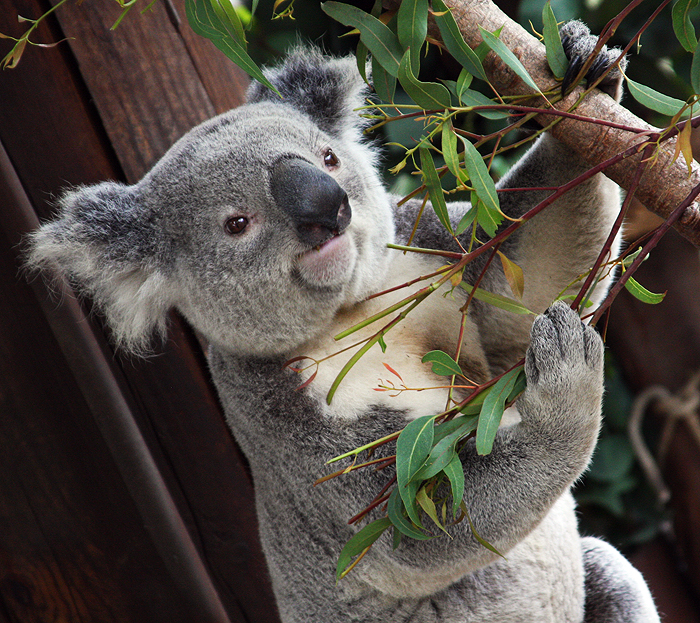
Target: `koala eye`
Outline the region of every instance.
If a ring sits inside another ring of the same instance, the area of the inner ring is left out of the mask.
[[[241,216],[235,216],[227,219],[224,225],[224,228],[227,234],[232,235],[236,235],[242,233],[246,228],[248,224],[248,218]]]
[[[323,159],[325,167],[333,169],[340,165],[340,161],[336,154],[329,148],[327,148],[324,153]]]

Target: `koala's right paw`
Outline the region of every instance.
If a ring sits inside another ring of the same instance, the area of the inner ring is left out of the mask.
[[[531,343],[526,355],[525,367],[529,389],[542,401],[547,401],[552,408],[569,410],[584,406],[589,410],[600,406],[603,384],[603,342],[594,329],[583,324],[575,311],[562,302],[556,302],[543,314],[535,319],[531,332]]]
[[[566,92],[578,74],[581,68],[593,51],[597,43],[598,38],[591,34],[587,26],[578,20],[573,20],[561,25],[559,32],[565,53],[569,61],[569,65],[564,76],[561,87],[562,94]],[[617,61],[621,53],[621,49],[603,46],[584,78],[590,83],[596,80]],[[627,65],[627,60],[624,56],[619,63],[619,68],[613,66],[598,87],[619,102],[622,95],[622,73]]]

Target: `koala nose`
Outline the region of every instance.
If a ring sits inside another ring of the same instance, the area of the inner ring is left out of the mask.
[[[282,159],[273,168],[271,178],[271,192],[278,206],[291,217],[297,231],[297,235],[302,242],[316,247],[342,232],[349,225],[351,218],[351,210],[346,193],[331,176],[304,160],[296,158]]]

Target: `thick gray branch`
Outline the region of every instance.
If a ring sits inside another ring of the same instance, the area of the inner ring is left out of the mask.
[[[500,38],[518,57],[542,91],[558,86],[548,67],[543,44],[507,16],[489,0],[444,0],[451,9],[466,42],[474,49],[482,40],[478,26],[490,31],[503,27]],[[675,138],[661,144],[653,166],[648,166],[636,191],[637,198],[650,210],[665,219],[688,195],[700,182],[700,167],[694,162],[690,177],[683,158],[674,160]],[[551,129],[551,133],[594,166],[622,152],[644,139],[631,132],[571,119],[562,119]],[[626,126],[657,131],[653,127],[635,116],[604,93],[595,90],[575,109],[577,115],[609,121]],[[533,91],[506,65],[495,54],[489,53],[484,64],[489,80],[501,95],[532,95]],[[692,203],[675,226],[681,234],[700,247],[700,210],[697,203]],[[634,155],[606,169],[606,175],[625,189],[629,188],[642,155]],[[555,105],[556,109],[567,112],[583,92],[583,87],[579,87]],[[535,120],[545,127],[552,122],[553,116],[539,115]]]

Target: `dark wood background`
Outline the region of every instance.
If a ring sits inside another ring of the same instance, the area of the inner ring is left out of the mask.
[[[162,0],[145,16],[133,11],[114,33],[109,30],[121,10],[108,2],[65,6],[34,35],[34,41],[69,40],[52,49],[28,49],[18,68],[0,73],[0,623],[52,622],[275,623],[278,619],[257,537],[251,484],[244,462],[225,426],[198,343],[187,326],[173,315],[169,343],[147,361],[114,356],[100,321],[65,292],[50,294],[42,280],[29,280],[20,272],[21,236],[51,215],[53,198],[66,186],[112,179],[135,183],[177,138],[197,123],[242,103],[248,79],[186,24],[183,0]],[[696,251],[674,235],[647,264],[639,280],[655,291],[670,290],[664,308],[652,309],[626,297],[615,305],[608,335],[629,382],[636,391],[660,380],[675,392],[700,365],[700,270]],[[680,426],[665,472],[673,488],[679,553],[660,539],[639,551],[635,559],[649,579],[669,621],[698,622],[696,605],[700,584],[700,458],[687,430]],[[52,6],[41,0],[0,0],[0,32],[17,36],[25,30],[15,15],[37,18]],[[3,55],[9,42],[0,40]]]
[[[71,298],[51,297],[41,281],[30,282],[18,273],[21,236],[50,215],[52,198],[68,185],[111,179],[135,183],[176,139],[197,123],[242,103],[248,79],[186,24],[183,0],[156,3],[147,16],[133,11],[114,33],[108,30],[121,12],[115,2],[68,6],[36,33],[34,41],[69,40],[52,49],[28,49],[18,68],[0,74],[0,427],[0,621],[209,622],[276,622],[278,618],[257,537],[252,487],[241,456],[227,430],[197,342],[178,317],[173,317],[171,338],[162,350],[147,360],[115,358],[97,317],[88,318]],[[37,18],[51,6],[38,0],[1,2],[0,32],[17,36],[25,29],[15,15]]]

